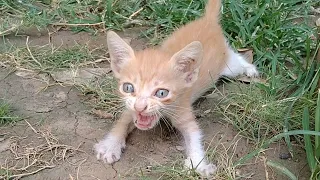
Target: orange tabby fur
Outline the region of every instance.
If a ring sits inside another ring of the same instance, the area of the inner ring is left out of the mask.
[[[121,149],[125,148],[125,140],[128,134],[136,127],[142,130],[152,129],[158,123],[160,118],[164,116],[169,118],[174,126],[181,132],[184,138],[186,146],[186,153],[188,157],[185,162],[186,168],[195,168],[201,175],[208,176],[214,173],[217,168],[205,160],[205,153],[201,144],[201,131],[196,121],[192,111],[192,103],[203,93],[222,75],[230,76],[234,76],[245,73],[249,76],[259,75],[254,65],[248,63],[240,56],[232,51],[229,47],[223,34],[219,21],[220,6],[221,4],[220,0],[209,0],[206,9],[206,13],[203,17],[184,26],[174,32],[159,48],[151,48],[141,51],[136,52],[117,35],[113,31],[108,32],[108,46],[111,59],[111,66],[115,76],[119,81],[119,90],[127,107],[113,128],[104,139],[95,145],[98,159],[103,159],[105,162],[112,163],[119,160],[121,155]]]

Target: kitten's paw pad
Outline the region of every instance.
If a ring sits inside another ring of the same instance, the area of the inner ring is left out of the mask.
[[[95,145],[94,148],[97,154],[97,158],[98,160],[102,160],[106,163],[112,164],[113,163],[120,160],[121,155],[123,150],[125,147],[125,140],[120,140],[117,138],[111,136],[107,136],[106,138]]]
[[[217,170],[217,168],[214,164],[208,163],[207,164],[204,160],[199,163],[196,164],[192,162],[190,158],[189,158],[185,160],[185,167],[189,169],[197,168],[196,169],[196,170],[201,176],[205,177],[209,177],[214,174]]]
[[[259,72],[257,70],[256,66],[252,64],[250,64],[250,66],[245,67],[245,72],[246,76],[251,77],[255,77],[259,76]]]

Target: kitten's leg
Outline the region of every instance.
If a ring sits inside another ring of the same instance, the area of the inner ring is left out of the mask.
[[[125,143],[127,135],[133,130],[135,126],[134,125],[132,119],[132,117],[129,111],[124,111],[120,118],[115,125],[111,130],[106,136],[106,137],[94,146],[95,150],[97,154],[97,159],[101,159],[106,163],[113,163],[119,160],[121,156],[122,151],[125,147]]]
[[[202,138],[201,131],[192,113],[193,112],[186,112],[178,119],[172,121],[173,125],[181,132],[184,138],[186,146],[186,153],[188,157],[185,161],[185,166],[188,168],[196,168],[197,172],[201,174],[203,176],[209,176],[214,173],[215,173],[216,169],[217,169],[215,165],[213,164],[208,163],[205,157],[205,152],[202,143]]]
[[[257,72],[256,66],[252,64],[247,62],[244,57],[230,49],[229,52],[229,59],[227,60],[227,64],[223,71],[219,74],[222,76],[233,77],[244,74],[250,77],[254,77],[259,75],[258,70]]]

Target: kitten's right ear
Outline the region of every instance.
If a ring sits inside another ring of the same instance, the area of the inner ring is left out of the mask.
[[[135,58],[134,52],[132,48],[114,32],[113,31],[109,31],[107,34],[107,38],[108,50],[110,55],[111,61],[111,68],[116,78],[119,78],[120,76],[120,72],[123,66],[131,60]]]
[[[174,70],[176,71],[178,75],[184,79],[186,83],[186,85],[190,87],[198,78],[198,76],[201,60],[202,62],[203,50],[202,45],[200,41],[196,41],[192,42],[186,46],[181,50],[173,55],[170,61]]]

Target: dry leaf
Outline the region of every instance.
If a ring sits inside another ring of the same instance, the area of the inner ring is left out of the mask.
[[[241,48],[243,49],[238,49],[238,53],[239,53],[248,61],[246,62],[253,63],[253,50],[248,48]]]
[[[258,78],[251,78],[246,76],[242,76],[240,77],[236,80],[242,81],[240,82],[251,83],[252,82],[266,84],[267,83],[266,80]]]
[[[71,85],[78,84],[84,84],[89,82],[93,79],[97,77],[102,77],[102,76],[107,74],[111,71],[110,68],[81,68],[83,69],[66,70],[64,71],[52,72],[51,75],[55,81],[68,84],[73,84]]]
[[[46,73],[40,73],[30,70],[21,68],[17,68],[16,72],[15,70],[15,75],[16,75],[23,78],[28,79],[33,79],[33,78],[49,83],[50,79],[49,75]]]
[[[15,75],[16,75],[23,78],[29,79],[34,77],[38,74],[35,72],[30,70],[20,69],[16,71],[15,70]]]
[[[113,117],[114,116],[110,113],[104,112],[106,111],[98,110],[94,109],[93,111],[92,109],[92,113],[100,118],[108,119],[112,119]]]

